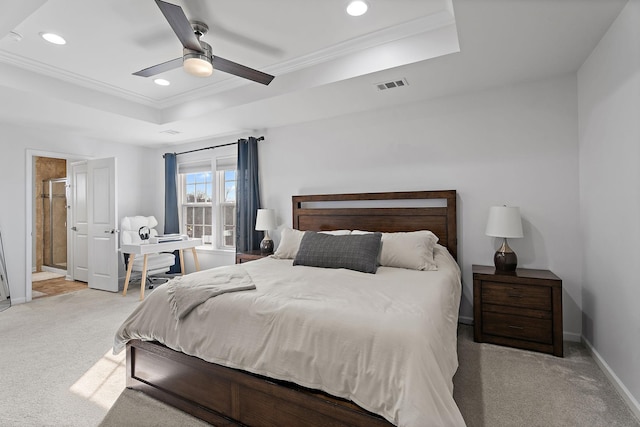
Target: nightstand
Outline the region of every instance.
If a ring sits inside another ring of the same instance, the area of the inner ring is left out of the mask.
[[[484,342],[548,353],[563,357],[562,285],[562,280],[549,270],[518,269],[514,272],[499,272],[493,267],[472,265],[474,293],[474,341]]]
[[[240,264],[242,263],[260,259],[270,255],[271,254],[264,254],[259,250],[254,250],[256,251],[237,252],[236,255],[236,264]]]

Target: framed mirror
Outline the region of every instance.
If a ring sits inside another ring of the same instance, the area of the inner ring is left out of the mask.
[[[0,312],[10,307],[11,304],[9,287],[7,275],[6,264],[1,229],[0,232]]]

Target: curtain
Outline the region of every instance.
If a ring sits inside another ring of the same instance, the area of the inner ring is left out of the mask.
[[[179,217],[179,213],[177,179],[177,162],[175,153],[164,153],[165,165],[165,207],[164,230],[164,234],[180,233]],[[179,258],[179,251],[174,251],[176,262],[169,272],[173,274],[181,273]]]
[[[258,175],[258,156],[257,139],[252,136],[247,139],[240,139],[238,142],[237,168],[236,211],[236,252],[242,252],[260,249],[261,233],[255,230],[255,223],[257,211],[260,207],[259,180]]]

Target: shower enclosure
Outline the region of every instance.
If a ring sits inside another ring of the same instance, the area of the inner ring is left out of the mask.
[[[66,270],[67,266],[67,199],[66,194],[67,182],[67,178],[56,178],[42,181],[42,196],[43,204],[42,215],[43,265],[59,269]]]

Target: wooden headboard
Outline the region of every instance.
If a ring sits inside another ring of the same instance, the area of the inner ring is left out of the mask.
[[[457,227],[456,190],[445,190],[443,191],[422,191],[342,194],[310,195],[293,196],[293,228],[301,230],[324,231],[322,230],[355,229],[369,231],[392,232],[431,230],[439,239],[439,244],[445,246],[454,258],[457,259]],[[437,206],[431,205],[430,202],[442,202]]]

